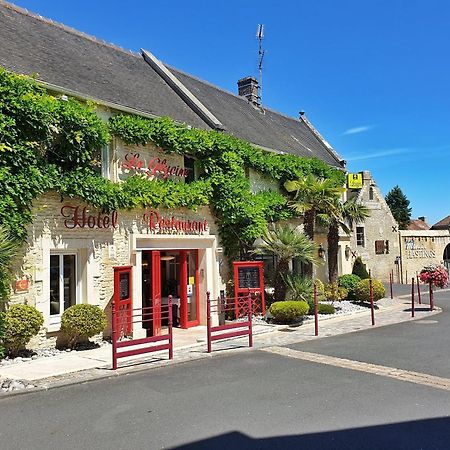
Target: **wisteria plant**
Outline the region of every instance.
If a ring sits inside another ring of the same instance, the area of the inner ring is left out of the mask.
[[[419,276],[421,281],[424,283],[431,284],[436,287],[443,288],[448,285],[448,273],[445,267],[441,265],[431,265],[429,266],[425,266],[421,271]]]

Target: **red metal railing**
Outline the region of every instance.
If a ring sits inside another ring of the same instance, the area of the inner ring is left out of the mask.
[[[169,354],[169,359],[173,359],[173,334],[172,303],[172,297],[169,296],[168,304],[132,309],[128,310],[126,315],[116,309],[114,301],[112,305],[112,370],[117,369],[117,359],[164,350],[168,350]],[[167,334],[135,339],[125,339],[130,333],[129,327],[136,323],[141,324],[153,322],[154,319],[167,319],[168,325]],[[124,348],[131,348],[127,350],[120,350]]]
[[[253,347],[252,323],[253,307],[250,292],[246,297],[230,298],[220,298],[215,300],[210,298],[210,293],[207,291],[207,350],[209,354],[212,350],[212,342],[225,339],[236,337],[248,336],[249,342],[249,347]],[[211,314],[224,315],[233,315],[236,320],[237,305],[239,305],[239,311],[247,316],[247,320],[226,324],[216,326],[212,326]]]

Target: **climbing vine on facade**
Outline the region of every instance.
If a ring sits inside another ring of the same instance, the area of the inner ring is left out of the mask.
[[[54,189],[63,197],[78,197],[87,203],[105,211],[152,207],[176,208],[185,207],[193,210],[210,204],[217,219],[222,243],[229,258],[236,258],[243,249],[248,248],[256,237],[260,236],[269,222],[290,218],[292,211],[286,206],[287,198],[280,193],[284,182],[310,173],[335,180],[336,185],[342,185],[344,177],[342,172],[327,165],[319,160],[266,152],[240,139],[215,131],[200,130],[177,124],[169,118],[146,119],[136,116],[120,114],[111,118],[107,124],[96,115],[94,104],[52,95],[31,78],[12,73],[0,68],[0,193],[0,223],[15,240],[23,243],[27,237],[27,225],[33,221],[32,202],[46,192]],[[123,183],[114,183],[102,177],[99,170],[100,160],[100,149],[109,143],[111,136],[116,136],[128,144],[141,145],[153,143],[167,152],[194,157],[199,167],[200,179],[188,184],[171,181],[151,181],[137,175],[130,177]],[[280,192],[272,191],[252,193],[246,171],[246,167],[280,182]]]

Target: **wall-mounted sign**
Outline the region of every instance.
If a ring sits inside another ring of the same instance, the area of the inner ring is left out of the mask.
[[[347,185],[349,189],[361,189],[363,186],[363,180],[362,173],[354,173],[356,174],[349,173],[347,176]]]
[[[61,214],[65,219],[63,223],[66,228],[73,229],[77,227],[82,228],[88,227],[89,228],[107,229],[111,227],[116,229],[118,217],[117,211],[113,211],[110,215],[100,213],[94,214],[89,214],[89,211],[87,207],[82,208],[79,206],[64,205],[61,209]]]
[[[194,220],[179,218],[172,216],[163,216],[155,210],[147,210],[143,216],[143,220],[147,225],[150,231],[157,233],[172,233],[195,234],[199,234],[208,231],[208,224],[207,220]]]
[[[146,160],[141,158],[139,153],[126,153],[125,159],[122,163],[122,168],[136,174],[145,174],[148,178],[158,177],[166,180],[171,176],[181,178],[187,177],[190,169],[178,165],[176,166],[172,166],[167,163],[166,159],[162,159],[158,157],[151,158],[147,165]]]
[[[23,293],[28,292],[29,288],[29,280],[27,279],[20,279],[22,280],[17,280],[15,283],[15,289],[14,287],[15,293]]]

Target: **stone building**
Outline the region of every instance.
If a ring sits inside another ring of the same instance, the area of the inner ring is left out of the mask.
[[[73,304],[85,303],[96,304],[106,311],[110,308],[114,290],[116,267],[128,267],[132,270],[131,287],[133,307],[147,306],[153,297],[161,297],[163,303],[172,294],[179,304],[181,328],[186,328],[206,323],[206,291],[216,298],[227,282],[222,246],[218,233],[219,224],[207,205],[194,212],[183,208],[122,210],[106,213],[76,198],[62,197],[51,190],[35,200],[32,212],[35,218],[28,228],[28,238],[24,252],[17,260],[16,281],[11,301],[35,305],[43,314],[45,320],[41,342],[55,341],[60,329],[62,312]],[[138,54],[127,51],[7,3],[0,0],[0,66],[12,72],[35,76],[38,83],[63,101],[69,95],[81,100],[93,100],[97,105],[97,113],[105,121],[120,112],[150,118],[169,116],[177,123],[204,130],[214,130],[238,137],[264,150],[302,157],[315,157],[333,167],[343,171],[345,163],[303,114],[297,119],[280,114],[260,105],[257,82],[252,76],[238,81],[239,96],[229,93],[162,63],[149,52],[143,50]],[[195,162],[188,157],[168,153],[154,145],[131,146],[115,138],[101,152],[101,175],[118,184],[137,172],[150,178],[177,179],[181,184],[197,177]],[[253,193],[265,190],[279,191],[279,183],[253,169],[246,171]]]

